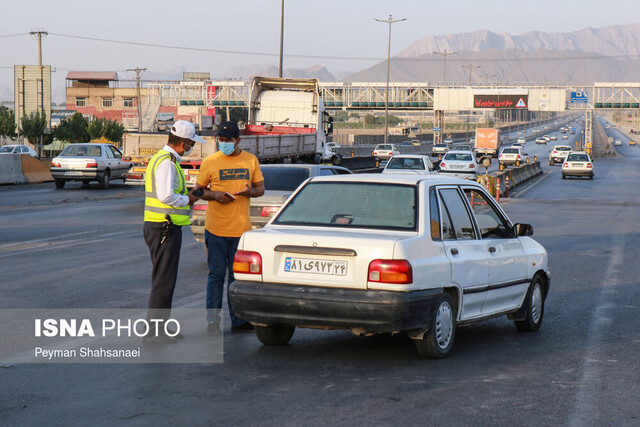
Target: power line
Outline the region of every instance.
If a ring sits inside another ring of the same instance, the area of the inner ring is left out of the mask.
[[[279,57],[278,53],[232,50],[228,50],[171,45],[99,38],[56,33],[50,32],[49,35],[67,38],[137,46],[179,50],[227,54],[248,55],[271,57]],[[451,62],[465,62],[469,61],[478,62],[508,62],[512,61],[521,62],[538,61],[542,62],[563,61],[575,61],[611,59],[619,59],[628,60],[640,58],[640,55],[615,55],[593,54],[592,55],[578,56],[534,57],[499,57],[481,58],[461,56],[458,58],[447,59]],[[339,56],[323,55],[313,55],[287,54],[286,57],[306,59],[343,60],[348,60],[373,61],[380,62],[385,60],[384,58],[372,57]],[[438,62],[441,60],[437,57],[397,57],[392,57],[393,61]]]

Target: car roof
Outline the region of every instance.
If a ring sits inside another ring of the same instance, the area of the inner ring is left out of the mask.
[[[113,144],[109,143],[72,143],[67,146],[113,146]]]
[[[470,151],[468,150],[450,150],[447,152],[447,156],[449,154],[470,154]]]
[[[398,184],[415,185],[422,181],[429,181],[428,185],[469,185],[483,188],[477,182],[469,180],[462,180],[458,178],[439,175],[431,175],[417,174],[401,175],[373,173],[368,173],[364,174],[354,174],[313,177],[312,181],[325,181],[340,182],[344,181],[353,182],[382,183],[380,184]]]
[[[562,147],[563,148],[567,148],[567,147],[571,149],[572,147],[568,145],[556,145],[555,144],[554,149]]]
[[[402,154],[394,156],[393,157],[392,159],[405,158],[429,158],[429,156],[416,154]]]

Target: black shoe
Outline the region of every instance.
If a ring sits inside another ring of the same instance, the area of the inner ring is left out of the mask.
[[[207,324],[207,333],[208,335],[217,336],[222,335],[222,330],[221,332],[220,324],[216,322],[212,322]]]
[[[246,322],[245,323],[239,326],[232,326],[231,328],[232,332],[239,332],[252,331],[256,328],[251,324],[252,323]]]
[[[172,344],[177,342],[177,339],[168,336],[163,334],[157,336],[153,335],[148,335],[143,338],[143,342],[148,343],[168,344]]]
[[[170,336],[171,337],[177,339],[183,339],[184,337],[185,336],[181,333],[180,332],[176,334],[176,330],[172,328],[167,328],[167,331]]]

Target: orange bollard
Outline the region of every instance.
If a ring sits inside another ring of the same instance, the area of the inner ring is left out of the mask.
[[[500,178],[497,178],[496,181],[496,199],[499,203],[500,199],[500,192],[501,190],[500,185],[501,183]]]
[[[505,178],[505,197],[509,198],[509,177],[508,174]]]

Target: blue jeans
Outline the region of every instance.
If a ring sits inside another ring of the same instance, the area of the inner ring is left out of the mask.
[[[238,237],[224,237],[216,236],[205,229],[205,242],[208,253],[208,261],[209,271],[207,283],[206,309],[222,309],[222,305],[223,293],[225,285],[225,276],[228,272],[228,283],[234,282],[233,265],[233,261],[240,238]],[[235,316],[227,291],[227,299],[232,326],[240,326],[247,322]],[[208,311],[207,316],[207,322],[220,322],[218,318]]]

